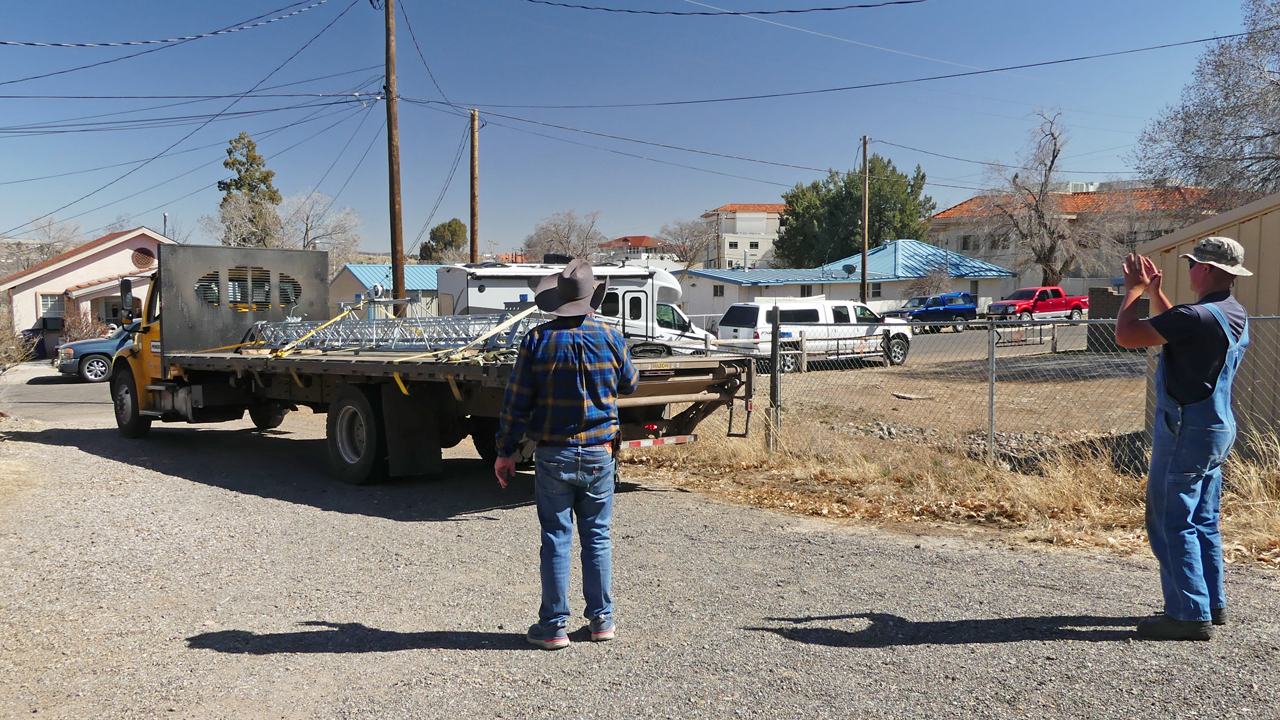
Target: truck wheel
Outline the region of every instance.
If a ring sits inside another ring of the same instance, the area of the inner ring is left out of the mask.
[[[249,408],[248,412],[253,423],[258,429],[265,430],[277,428],[281,425],[288,411],[288,409],[276,404],[270,404]]]
[[[140,414],[139,403],[135,381],[131,370],[126,365],[112,380],[112,394],[115,417],[120,434],[127,439],[138,439],[146,435],[151,428],[152,418]]]
[[[1081,310],[1077,308],[1078,309],[1072,309],[1070,314],[1069,319],[1073,321],[1078,321],[1082,318],[1082,314]]]
[[[481,458],[487,462],[494,462],[498,456],[496,445],[496,434],[499,428],[499,422],[497,418],[471,416],[470,421],[470,433],[473,445]]]
[[[1033,320],[1033,316],[1031,312],[1025,311],[1019,314],[1019,319],[1025,322],[1029,322]]]
[[[380,414],[367,394],[358,387],[347,385],[342,388],[330,406],[327,419],[327,441],[331,463],[339,480],[345,483],[356,485],[370,484],[385,479],[387,470],[387,460]]]
[[[965,331],[966,327],[963,323],[965,322],[965,317],[957,315],[952,317],[951,320],[953,324],[952,328],[955,333],[960,333]]]
[[[89,355],[80,362],[79,373],[80,377],[87,382],[94,383],[106,382],[110,379],[110,372],[111,366],[108,358],[101,355]]]
[[[797,354],[787,354],[779,353],[779,365],[781,373],[794,373],[799,371],[800,367],[800,356]],[[800,348],[793,346],[783,346],[782,349],[788,351],[794,351],[798,352]]]
[[[886,348],[886,351],[891,365],[902,365],[905,361],[907,357],[909,349],[909,345],[905,338],[898,336],[894,336],[889,341]]]

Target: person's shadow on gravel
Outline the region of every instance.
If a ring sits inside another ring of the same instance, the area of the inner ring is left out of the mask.
[[[787,640],[824,646],[879,648],[892,646],[1008,643],[1032,640],[1068,640],[1098,642],[1122,641],[1135,637],[1134,629],[1140,617],[1076,616],[1053,616],[998,618],[974,620],[916,622],[891,614],[871,612],[832,616],[785,618],[765,618],[771,621],[791,624],[783,627],[750,627],[744,629],[772,633]],[[810,623],[865,619],[871,624],[859,630],[806,626]]]
[[[358,623],[334,623],[323,621],[306,621],[298,624],[328,629],[281,633],[257,633],[241,630],[228,630],[199,634],[186,639],[189,649],[206,649],[224,653],[260,655],[283,653],[351,653],[384,652],[423,649],[468,650],[516,650],[537,649],[525,642],[523,633],[455,631],[398,632],[381,630]]]

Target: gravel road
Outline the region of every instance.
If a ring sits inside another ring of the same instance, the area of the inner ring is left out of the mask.
[[[0,717],[113,718],[727,717],[790,718],[1280,718],[1279,575],[1254,568],[1229,568],[1232,623],[1210,644],[1137,641],[1130,628],[1160,603],[1154,564],[1149,560],[1011,546],[994,534],[968,536],[822,521],[723,504],[664,486],[625,467],[615,515],[615,588],[619,634],[613,643],[578,642],[554,654],[527,646],[521,635],[537,613],[536,526],[528,473],[503,492],[467,447],[458,448],[442,477],[361,489],[336,484],[325,475],[322,416],[293,413],[279,431],[257,433],[247,424],[159,427],[144,441],[123,441],[109,423],[68,403],[63,418],[30,419],[17,404],[0,402],[15,418],[0,423]],[[84,387],[48,384],[50,405]]]

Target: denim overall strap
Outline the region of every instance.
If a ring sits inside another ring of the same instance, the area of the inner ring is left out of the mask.
[[[1208,621],[1211,608],[1225,608],[1219,519],[1222,476],[1221,467],[1235,439],[1236,427],[1231,407],[1231,387],[1249,340],[1247,324],[1239,339],[1234,339],[1224,313],[1214,303],[1204,305],[1221,325],[1228,341],[1226,357],[1210,398],[1182,406],[1167,393],[1163,352],[1157,370],[1152,460],[1147,489],[1147,527],[1152,550],[1159,561],[1166,614],[1178,620]]]

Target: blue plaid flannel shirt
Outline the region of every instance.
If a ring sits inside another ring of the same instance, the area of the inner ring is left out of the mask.
[[[506,391],[496,442],[499,457],[508,457],[514,454],[522,437],[526,436],[535,441],[577,446],[599,445],[611,441],[620,429],[615,399],[620,394],[631,394],[638,385],[638,372],[631,361],[622,334],[591,316],[556,319],[533,329],[524,338]]]

